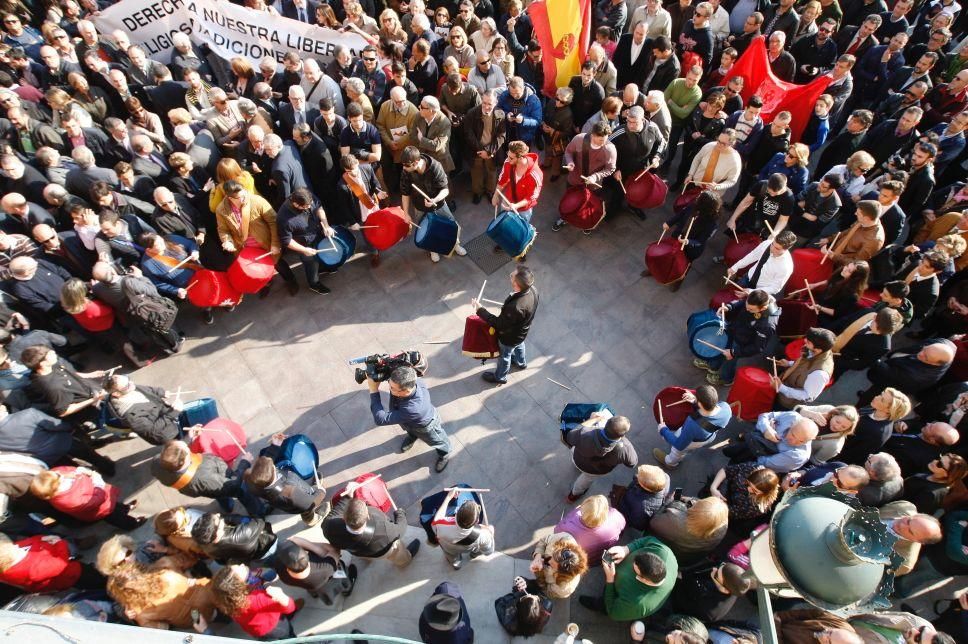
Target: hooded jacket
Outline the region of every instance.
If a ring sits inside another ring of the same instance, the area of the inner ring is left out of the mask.
[[[524,93],[521,99],[514,99],[508,89],[499,96],[496,107],[504,111],[508,118],[506,122],[508,140],[522,140],[530,145],[534,140],[538,127],[542,121],[542,104],[533,87],[525,84]],[[521,114],[524,120],[520,123],[510,120],[511,115]]]
[[[638,457],[632,444],[624,437],[616,441],[611,441],[605,437],[605,433],[603,429],[585,427],[578,427],[565,434],[564,439],[567,445],[573,447],[573,460],[578,469],[588,474],[595,475],[605,475],[621,464],[634,469],[638,463]]]
[[[775,334],[780,312],[773,297],[771,296],[767,309],[757,317],[746,309],[745,300],[738,300],[728,305],[725,317],[727,321],[730,344],[730,350],[736,358],[743,358],[763,354],[768,344]]]

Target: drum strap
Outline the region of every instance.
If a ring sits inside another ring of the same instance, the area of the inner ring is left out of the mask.
[[[182,475],[170,486],[176,490],[180,490],[186,486],[194,477],[202,461],[202,455],[193,453],[190,457],[190,462],[188,467]]]
[[[861,316],[847,327],[835,340],[832,350],[834,352],[840,352],[853,338],[859,332],[876,317],[876,313],[872,312]]]
[[[368,209],[372,209],[376,205],[372,198],[367,192],[362,184],[359,183],[346,171],[343,176],[345,182],[357,199]]]
[[[715,434],[719,428],[715,425],[706,417],[700,413],[698,409],[689,415],[692,420],[710,434]]]
[[[591,143],[590,134],[586,134],[583,138],[582,147],[580,155],[581,169],[581,174],[586,175],[590,173],[590,155]]]
[[[764,251],[755,267],[749,283],[750,287],[755,289],[758,285],[758,281],[766,262],[769,260],[772,242]]]

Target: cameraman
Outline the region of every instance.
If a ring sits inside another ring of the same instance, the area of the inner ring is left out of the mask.
[[[416,371],[411,367],[397,367],[391,374],[389,379],[390,399],[389,411],[384,410],[379,389],[381,383],[368,377],[367,381],[371,397],[371,409],[376,425],[388,425],[399,424],[408,435],[404,440],[400,448],[401,453],[409,452],[418,438],[437,450],[438,457],[435,467],[436,472],[440,473],[447,467],[452,449],[449,439],[441,423],[438,412],[431,402],[428,388],[417,376]]]

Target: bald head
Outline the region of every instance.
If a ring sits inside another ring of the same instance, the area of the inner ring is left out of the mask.
[[[25,281],[31,279],[34,275],[37,269],[37,262],[32,257],[20,256],[12,260],[9,265],[9,269],[14,279],[21,281]]]
[[[836,470],[835,475],[835,484],[840,491],[852,494],[856,494],[858,492],[870,482],[870,477],[865,468],[858,465],[847,465]]]
[[[892,530],[903,540],[923,544],[929,544],[938,543],[942,537],[942,529],[939,520],[931,515],[923,514],[916,514],[894,520],[891,525]]]
[[[802,418],[794,424],[787,433],[785,442],[792,446],[797,446],[806,444],[816,438],[819,432],[819,428],[815,422],[806,418]]]
[[[916,355],[920,361],[933,366],[942,366],[949,365],[953,362],[955,354],[955,348],[953,344],[949,342],[936,342],[925,347]]]
[[[922,438],[929,444],[941,447],[951,446],[957,443],[960,437],[959,433],[956,428],[946,422],[938,422],[930,423],[924,427],[921,433]]]
[[[99,282],[112,282],[116,276],[116,272],[109,262],[100,262],[95,263],[92,269],[92,277]]]
[[[0,208],[2,208],[5,213],[12,215],[23,215],[22,211],[27,205],[27,200],[21,193],[9,193],[0,198]]]
[[[47,224],[38,224],[33,227],[31,232],[33,239],[47,249],[57,249],[60,245],[60,240],[55,230]]]

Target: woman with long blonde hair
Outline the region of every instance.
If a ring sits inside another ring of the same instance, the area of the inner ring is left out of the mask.
[[[239,163],[234,159],[227,157],[220,160],[216,167],[216,178],[217,184],[210,194],[209,201],[209,208],[214,213],[225,197],[224,190],[224,184],[228,181],[238,181],[250,194],[258,194],[255,188],[255,184],[253,176],[247,171],[243,170]]]
[[[585,550],[587,558],[592,566],[599,564],[603,552],[608,548],[617,544],[626,524],[625,517],[616,509],[611,507],[607,498],[603,495],[594,495],[588,497],[578,506],[566,514],[555,527],[554,532],[565,532],[572,535],[580,546]]]
[[[722,540],[725,535],[729,518],[729,509],[725,501],[717,497],[713,496],[702,499],[687,498],[669,501],[664,508],[654,516],[650,524],[650,532],[672,549],[681,564],[693,562],[711,553]]]

